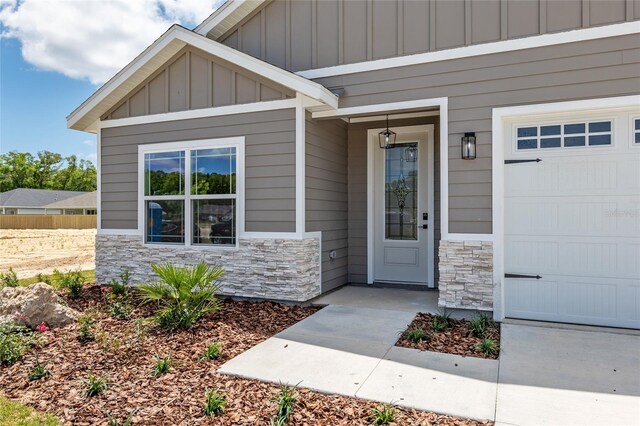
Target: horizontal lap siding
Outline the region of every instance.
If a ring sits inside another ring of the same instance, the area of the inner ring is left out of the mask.
[[[441,97],[449,97],[449,231],[455,233],[492,233],[491,190],[491,146],[492,108],[519,105],[638,94],[640,90],[640,35],[616,37],[431,63],[320,79],[320,83],[328,87],[344,87],[344,94],[340,100],[340,107],[346,107]],[[467,130],[477,132],[477,160],[470,161],[460,160],[460,139]]]
[[[367,283],[367,252],[368,248],[367,231],[367,130],[375,128],[382,128],[387,124],[384,122],[367,122],[349,125],[348,141],[348,231],[349,253],[349,282],[356,283]],[[426,117],[397,120],[390,120],[389,124],[391,128],[417,125],[434,124],[434,229],[435,247],[440,239],[440,201],[439,116]],[[437,279],[437,250],[435,250],[435,270]]]
[[[322,291],[325,292],[346,283],[348,279],[348,183],[347,124],[341,120],[315,121],[308,114],[305,125],[306,183],[306,232],[322,231]],[[331,250],[336,250],[336,258],[332,260],[328,259]]]
[[[136,229],[138,193],[137,179],[138,155],[138,145],[143,144],[245,136],[245,220],[245,230],[249,232],[295,232],[295,122],[294,109],[282,110],[130,126],[103,129],[101,133],[101,151],[102,229]]]

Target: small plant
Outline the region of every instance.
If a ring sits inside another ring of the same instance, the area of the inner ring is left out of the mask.
[[[203,356],[199,359],[200,361],[207,360],[211,360],[220,358],[221,354],[221,346],[219,342],[213,342],[212,344],[208,346]]]
[[[201,261],[198,265],[182,267],[169,264],[151,264],[152,269],[161,280],[139,286],[139,289],[144,302],[157,302],[160,308],[154,317],[158,325],[166,330],[173,331],[179,329],[188,329],[205,313],[219,310],[221,305],[215,293],[219,290],[218,280],[223,274],[223,268],[218,266],[213,267]]]
[[[445,309],[438,312],[438,314],[434,315],[430,326],[432,330],[438,332],[442,331],[451,325],[451,321],[452,321],[450,317],[451,313]]]
[[[221,393],[217,390],[208,390],[205,394],[205,402],[203,405],[203,413],[208,416],[214,416],[219,414],[223,412],[225,407],[227,403],[227,399],[225,395]]]
[[[10,267],[8,271],[0,273],[0,288],[5,287],[18,287],[19,285],[19,281],[17,277],[17,275],[14,270]]]
[[[96,336],[95,337],[94,329],[95,319],[93,315],[89,314],[85,314],[78,318],[78,322],[79,326],[78,331],[78,340],[82,343],[95,340]]]
[[[483,338],[483,339],[477,346],[478,349],[487,356],[494,355],[498,352],[498,347],[496,341],[492,339],[488,338]]]
[[[87,373],[87,378],[85,382],[85,396],[88,398],[98,395],[104,391],[108,388],[108,384],[104,376],[96,376],[91,373]]]
[[[133,416],[137,410],[133,409],[128,415],[124,422],[121,425],[117,420],[117,419],[112,416],[108,411],[104,410],[103,413],[106,417],[108,426],[130,426],[133,424],[132,421]]]
[[[369,419],[376,425],[387,425],[394,421],[395,409],[391,404],[382,404],[375,407]]]
[[[45,332],[50,330],[50,329],[45,322],[42,322],[42,323],[37,326],[36,326],[35,330],[39,332]]]
[[[36,357],[36,364],[30,369],[28,377],[30,381],[36,381],[49,376],[53,373],[46,367],[46,363],[41,363]]]
[[[428,340],[432,336],[428,333],[424,331],[423,327],[414,327],[408,331],[406,337],[410,342],[417,343],[423,340]]]
[[[468,326],[471,334],[477,337],[482,337],[493,322],[489,316],[484,313],[481,313],[476,315],[468,322]]]
[[[269,426],[284,426],[287,424],[287,420],[283,418],[278,418],[275,416],[274,416],[270,418]]]
[[[156,355],[156,361],[154,365],[153,372],[153,376],[157,378],[158,377],[169,372],[172,362],[171,356],[160,357]]]
[[[296,389],[298,385],[291,386],[280,384],[280,389],[273,400],[277,404],[278,410],[275,417],[275,422],[281,422],[276,424],[287,424],[293,411],[293,407],[297,398],[297,394]]]
[[[36,274],[36,282],[43,282],[49,285],[51,285],[51,281],[50,277],[41,273],[37,273],[39,274]]]
[[[115,279],[115,278],[111,280],[111,293],[113,297],[127,298],[129,290],[128,291],[128,286],[130,275],[129,270],[125,268],[123,272],[120,275],[120,280]]]
[[[116,318],[125,320],[130,319],[133,313],[133,309],[131,305],[127,300],[123,298],[124,299],[116,299],[112,300],[108,306],[108,311],[110,315]]]
[[[84,278],[80,271],[71,271],[66,273],[62,273],[56,270],[55,269],[54,274],[60,287],[68,289],[70,299],[77,299],[81,297],[84,284]]]
[[[28,349],[35,344],[31,331],[27,328],[10,323],[8,324],[0,324],[0,365],[11,365],[21,360]]]

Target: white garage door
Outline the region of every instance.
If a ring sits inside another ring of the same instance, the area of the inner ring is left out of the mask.
[[[505,135],[511,135],[505,141],[505,187],[504,216],[505,220],[504,279],[505,313],[506,317],[621,327],[640,328],[640,111],[617,111],[600,114],[580,114],[514,121],[505,124]]]

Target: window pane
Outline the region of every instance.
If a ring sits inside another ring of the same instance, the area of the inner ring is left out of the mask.
[[[537,147],[537,141],[536,139],[532,139],[530,140],[518,140],[518,144],[517,148],[520,149],[536,149]]]
[[[611,143],[611,135],[606,134],[608,135],[593,135],[589,136],[589,145],[610,145]]]
[[[564,133],[566,134],[570,134],[585,133],[585,124],[583,123],[579,123],[577,124],[570,124],[564,125]]]
[[[415,144],[396,144],[393,148],[385,151],[385,238],[391,240],[417,240],[418,213],[417,208],[418,197],[417,178],[417,161],[406,161],[409,157],[417,160],[419,153]]]
[[[635,130],[640,130],[640,119],[633,120],[635,121]]]
[[[155,201],[146,201],[146,241],[149,243],[165,243],[184,244],[184,202],[180,200],[159,200]]]
[[[560,135],[561,131],[561,126],[559,125],[554,125],[550,126],[542,126],[541,129],[541,136]]]
[[[236,241],[235,204],[235,199],[218,199],[214,200],[192,200],[193,220],[193,244],[206,245],[235,245]]]
[[[572,137],[565,137],[564,142],[564,146],[566,147],[579,146],[584,146],[585,144],[585,137],[583,136],[576,136]]]
[[[517,133],[518,138],[526,137],[537,136],[537,127],[528,127],[526,128],[518,128]]]
[[[184,151],[145,154],[145,196],[170,195],[184,195],[185,155]]]
[[[635,143],[636,143],[640,144],[640,132],[636,133],[635,134]]]
[[[590,133],[597,132],[610,132],[611,130],[611,122],[609,121],[605,121],[607,122],[603,122],[589,123],[589,131]]]
[[[222,148],[199,150],[195,150],[191,152],[192,194],[202,195],[211,194],[235,194],[236,166],[236,149],[232,147],[226,148]]]
[[[561,145],[561,139],[559,138],[542,138],[540,142],[541,148],[553,148],[560,147]]]

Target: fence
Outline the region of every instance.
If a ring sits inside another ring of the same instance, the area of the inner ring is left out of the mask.
[[[97,215],[0,215],[0,229],[87,229],[96,228],[97,222]]]

